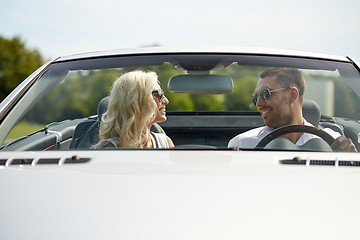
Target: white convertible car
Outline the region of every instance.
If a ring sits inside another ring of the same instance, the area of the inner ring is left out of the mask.
[[[279,146],[269,143],[279,135],[272,133],[267,142],[255,148],[228,148],[228,142],[236,135],[265,124],[251,100],[261,71],[273,67],[300,68],[306,81],[303,111],[305,119],[316,127],[316,133],[322,133],[324,128],[330,128],[352,140],[360,151],[360,67],[353,58],[313,53],[265,49],[246,49],[218,50],[145,48],[141,49],[97,52],[60,57],[45,64],[26,79],[0,104],[0,239],[165,239],[327,239],[360,239],[360,187],[360,153],[332,152],[330,148],[314,147],[306,148]],[[154,125],[154,131],[163,131],[174,141],[175,149],[89,149],[97,142],[100,118],[106,107],[104,103],[114,80],[122,74],[136,69],[155,71],[170,102],[167,106],[167,121]],[[36,126],[34,131],[15,135],[23,127]],[[325,144],[333,142],[319,134]],[[291,127],[285,133],[294,131]]]

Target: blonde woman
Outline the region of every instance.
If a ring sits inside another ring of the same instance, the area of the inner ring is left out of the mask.
[[[159,85],[157,74],[154,72],[146,72],[138,70],[137,71],[129,72],[123,75],[115,81],[110,92],[108,108],[102,117],[99,133],[99,143],[93,148],[110,148],[114,147],[125,148],[165,148],[174,147],[172,140],[163,133],[156,133],[150,132],[151,126],[155,123],[166,121],[166,106],[169,102]]]

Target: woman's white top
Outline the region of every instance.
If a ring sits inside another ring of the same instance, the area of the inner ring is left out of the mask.
[[[167,143],[167,138],[166,134],[162,133],[158,133],[150,132],[151,138],[153,144],[153,148],[169,148],[168,141]],[[115,141],[112,139],[106,139],[101,142],[99,146],[101,148],[105,148],[112,147],[117,148],[117,146],[116,141]]]
[[[153,144],[153,148],[169,148],[169,147],[166,135],[163,133],[157,133],[151,132],[151,137]]]

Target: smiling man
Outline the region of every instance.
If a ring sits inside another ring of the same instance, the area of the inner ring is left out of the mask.
[[[288,125],[301,125],[314,126],[303,118],[302,111],[303,96],[305,89],[305,80],[301,73],[298,69],[286,68],[271,68],[260,73],[260,79],[253,95],[253,102],[257,107],[263,119],[265,126],[253,129],[238,135],[231,139],[228,144],[228,148],[254,148],[260,140],[273,130],[280,127]],[[338,151],[356,151],[356,147],[351,140],[330,129],[322,129],[336,139],[331,146],[332,149]],[[318,137],[308,133],[291,133],[282,136],[297,145],[302,145],[311,139]]]

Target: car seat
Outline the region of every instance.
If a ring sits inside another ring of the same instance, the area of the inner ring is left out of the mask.
[[[99,139],[99,128],[102,116],[106,111],[108,107],[109,100],[109,96],[105,97],[99,102],[97,110],[97,118],[90,126],[86,128],[84,134],[76,140],[76,144],[74,144],[73,148],[88,149],[92,146],[98,143]],[[152,125],[151,130],[152,132],[161,133],[165,133],[163,129],[156,123]],[[77,128],[84,129],[84,127],[79,124],[76,128],[74,132],[74,134],[77,132]]]
[[[344,132],[343,127],[337,124],[332,122],[328,119],[324,122],[320,122],[321,117],[322,119],[320,108],[318,104],[315,101],[307,99],[303,101],[302,110],[303,112],[303,116],[305,119],[316,127],[323,128],[330,128],[335,131],[339,132],[340,134],[344,135]]]
[[[87,131],[97,120],[98,119],[88,119],[84,121],[79,123],[76,127],[73,134],[71,143],[70,144],[70,149],[73,149],[78,148],[79,143],[84,136],[84,135]]]
[[[307,100],[303,100],[302,108],[303,116],[307,121],[313,125],[313,126],[318,127],[321,117],[320,107],[319,106],[315,101],[305,99]]]

